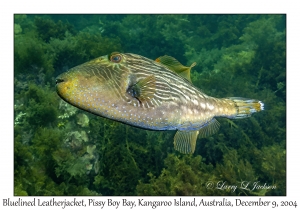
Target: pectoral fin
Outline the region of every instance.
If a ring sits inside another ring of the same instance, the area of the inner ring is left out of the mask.
[[[196,144],[196,142],[199,131],[180,131],[178,130],[175,135],[174,138],[174,148],[178,151],[185,154],[190,154],[194,153]]]
[[[134,97],[138,99],[139,101],[143,102],[153,98],[154,94],[156,90],[156,81],[154,75],[151,75],[139,81],[130,88],[128,92]]]
[[[142,104],[144,108],[147,108],[159,106],[162,102],[163,100],[161,99],[168,100],[170,96],[170,88],[169,84],[165,82],[166,81],[162,79],[153,75],[151,75],[142,79],[141,79],[128,87],[127,92],[130,95],[134,98],[138,100],[140,104]]]

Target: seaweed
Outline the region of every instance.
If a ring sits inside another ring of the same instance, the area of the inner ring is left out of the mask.
[[[66,34],[66,32],[73,34],[73,35],[77,33],[76,32],[73,25],[69,23],[68,22],[64,23],[60,20],[56,22],[50,19],[37,16],[35,16],[34,20],[34,24],[36,28],[36,30],[40,38],[47,43],[48,42],[49,42],[51,38],[64,39]]]
[[[165,168],[163,168],[159,177],[154,176],[151,172],[147,173],[150,178],[149,183],[144,183],[140,181],[137,187],[137,194],[142,196],[149,195],[156,195],[163,196],[167,195],[172,196],[179,196],[202,195],[211,195],[209,191],[206,186],[208,180],[213,181],[216,179],[211,173],[213,168],[211,164],[207,165],[202,161],[202,157],[198,155],[194,157],[191,155],[186,155],[182,157],[178,156],[174,154],[168,154],[167,158],[164,161]]]

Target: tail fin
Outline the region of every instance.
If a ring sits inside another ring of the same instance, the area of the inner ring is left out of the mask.
[[[237,113],[235,117],[233,118],[238,119],[249,117],[250,117],[252,113],[258,112],[264,110],[264,104],[260,101],[254,99],[250,99],[237,97],[230,97],[232,98],[227,98],[231,100],[235,103],[237,109]]]

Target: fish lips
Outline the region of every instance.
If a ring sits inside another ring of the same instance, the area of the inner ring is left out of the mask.
[[[61,94],[62,88],[63,87],[65,82],[67,81],[66,78],[63,77],[63,75],[58,75],[60,76],[56,77],[55,81],[55,85],[56,91],[57,92],[59,96],[63,98]]]
[[[65,80],[61,78],[56,78],[55,83],[56,81],[56,85],[59,83],[66,81]]]

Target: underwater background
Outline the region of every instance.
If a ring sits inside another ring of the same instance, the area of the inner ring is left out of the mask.
[[[16,14],[14,18],[14,195],[52,195],[226,195],[286,195],[286,15],[280,15],[42,15],[26,15]],[[139,54],[153,60],[162,55],[169,55],[174,57],[184,65],[197,64],[192,70],[191,77],[193,84],[210,96],[223,98],[235,96],[258,99],[264,102],[265,110],[243,120],[218,119],[221,125],[220,130],[211,137],[198,139],[194,155],[183,155],[173,149],[174,131],[150,131],[136,128],[96,116],[80,110],[64,102],[55,92],[55,77],[73,67],[100,56],[108,54],[115,51]],[[256,183],[274,187],[250,190],[238,188],[234,191],[224,186],[239,185],[249,182],[249,189]],[[224,188],[218,189],[223,183]]]

